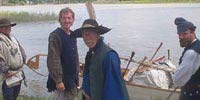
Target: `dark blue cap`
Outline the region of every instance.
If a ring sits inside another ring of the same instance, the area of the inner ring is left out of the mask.
[[[196,28],[196,26],[194,26],[192,22],[188,21],[181,17],[177,17],[175,20],[175,22],[174,22],[177,26],[177,33],[179,34],[183,33],[189,29],[192,28],[194,32]]]

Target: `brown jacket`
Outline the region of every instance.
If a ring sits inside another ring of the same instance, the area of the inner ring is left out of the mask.
[[[47,61],[47,65],[51,78],[57,83],[63,82],[62,81],[62,74],[63,76],[62,68],[61,59],[60,57],[61,53],[61,49],[62,43],[61,39],[59,35],[55,33],[50,33],[49,37],[48,52]]]

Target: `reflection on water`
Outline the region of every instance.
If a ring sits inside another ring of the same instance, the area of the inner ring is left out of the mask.
[[[179,16],[182,16],[191,21],[197,26],[197,36],[200,36],[200,31],[199,8],[196,4],[184,4],[184,6],[180,5],[153,5],[149,6],[131,5],[99,5],[95,6],[95,8],[98,22],[113,29],[109,33],[104,35],[104,38],[107,43],[118,52],[121,57],[130,57],[132,50],[136,53],[133,59],[138,60],[143,59],[145,55],[150,59],[153,54],[161,42],[163,42],[163,45],[156,56],[157,57],[163,56],[167,56],[167,49],[170,49],[171,53],[171,59],[175,62],[177,62],[182,50],[179,46],[178,39],[176,32],[176,27],[174,24],[174,19]],[[43,22],[23,23],[19,23],[17,26],[13,27],[13,33],[19,40],[24,46],[28,56],[28,58],[36,54],[41,53],[47,53],[48,37],[49,33],[58,27],[60,25],[56,20],[51,22]],[[25,66],[25,71],[29,85],[28,89],[23,86],[22,90],[22,94],[31,95],[38,95],[45,96],[50,94],[46,92],[46,83],[47,77],[43,77],[36,74],[26,67]],[[66,6],[70,6],[75,11],[76,15],[76,19],[73,27],[71,28],[74,29],[80,27],[84,19],[88,18],[84,5],[80,4],[79,6],[75,5],[65,5],[57,6],[49,5],[51,6],[46,5],[47,8],[52,7],[55,9],[50,9],[53,12],[57,13],[62,8]],[[81,62],[84,62],[84,57],[88,49],[86,47],[82,40],[83,39],[78,39],[78,48]],[[46,58],[44,57],[38,71],[48,75],[48,73],[46,66]],[[30,7],[28,11],[37,11],[37,9],[34,10]],[[42,12],[41,7],[46,7],[44,6],[40,6],[40,12]],[[121,66],[126,66],[126,62],[122,62],[125,64]],[[19,6],[18,10],[23,8]],[[45,9],[47,12],[49,9]],[[4,8],[1,7],[0,10]]]

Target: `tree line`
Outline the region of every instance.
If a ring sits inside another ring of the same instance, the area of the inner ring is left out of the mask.
[[[20,5],[35,4],[53,3],[54,4],[61,4],[76,3],[82,3],[86,1],[84,0],[0,0],[0,6],[7,5]],[[171,3],[175,2],[188,3],[190,2],[191,4],[191,2],[196,3],[200,3],[200,0],[91,0],[92,2],[101,3]]]

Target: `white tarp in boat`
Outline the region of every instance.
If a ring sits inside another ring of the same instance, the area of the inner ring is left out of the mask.
[[[161,70],[151,69],[152,70],[148,70],[140,73],[141,72],[136,72],[136,73],[132,78],[131,82],[134,83],[143,85],[147,86],[151,86],[156,87],[168,89],[171,81],[169,74],[168,74],[165,72]]]
[[[159,87],[159,88],[168,89],[170,86],[172,82],[171,76],[170,72],[162,71],[164,70],[153,69],[149,68],[148,70],[138,71],[137,71],[133,77],[132,75],[130,82],[137,84],[148,86]],[[166,60],[165,62],[161,62],[164,64],[158,66],[161,68],[171,68],[175,69],[176,68],[175,65],[174,66],[170,60]],[[136,71],[132,71],[137,69],[136,68],[132,69],[131,69],[133,74],[133,72],[134,72]]]

